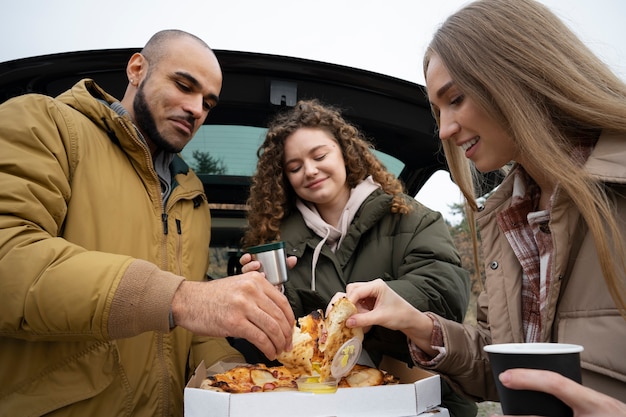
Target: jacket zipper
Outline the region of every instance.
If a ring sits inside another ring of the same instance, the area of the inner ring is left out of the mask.
[[[131,137],[133,141],[137,143],[143,151],[146,160],[146,164],[149,170],[157,180],[157,195],[159,198],[161,209],[161,218],[163,229],[164,237],[161,242],[162,250],[162,262],[161,269],[167,271],[167,249],[168,217],[166,209],[161,198],[161,188],[157,173],[152,164],[152,159],[147,145],[138,138],[133,127],[132,132],[122,118],[120,118],[120,123],[127,134]],[[161,373],[161,384],[162,402],[163,406],[162,411],[162,416],[165,417],[169,416],[170,402],[170,385],[169,372],[165,356],[164,349],[165,337],[163,333],[158,332],[156,340],[157,356],[156,361],[160,363]]]
[[[183,252],[182,243],[182,225],[181,220],[177,219],[175,220],[176,224],[176,227],[178,236],[177,249],[176,260],[178,269],[178,273],[179,275],[183,275],[182,259],[182,250]]]

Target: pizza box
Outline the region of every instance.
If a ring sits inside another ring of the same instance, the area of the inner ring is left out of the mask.
[[[380,367],[398,377],[401,383],[396,385],[356,388],[340,388],[334,394],[320,394],[292,391],[234,394],[211,391],[199,388],[207,373],[204,363],[200,364],[186,386],[184,393],[184,416],[189,417],[292,417],[296,414],[300,417],[369,417],[393,417],[428,416],[435,412],[438,417],[448,416],[446,408],[438,408],[441,402],[440,376],[416,367],[411,368],[400,362],[386,357]]]

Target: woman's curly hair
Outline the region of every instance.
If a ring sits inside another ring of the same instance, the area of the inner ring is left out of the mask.
[[[256,171],[253,177],[247,204],[248,227],[243,239],[244,247],[266,243],[280,239],[279,228],[283,219],[294,211],[297,196],[284,172],[284,145],[287,138],[300,128],[313,128],[325,130],[340,145],[346,168],[346,181],[349,188],[353,188],[368,176],[372,176],[374,181],[380,184],[384,192],[393,196],[390,208],[391,213],[408,213],[411,207],[406,200],[403,184],[393,174],[389,172],[372,151],[373,146],[355,126],[345,120],[338,109],[315,100],[300,101],[292,108],[278,114],[270,123],[266,138],[257,151],[258,161]]]

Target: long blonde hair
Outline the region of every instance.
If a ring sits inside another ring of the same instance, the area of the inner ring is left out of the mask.
[[[437,31],[424,56],[424,75],[434,54],[439,57],[459,88],[509,132],[528,165],[541,170],[545,176],[558,179],[559,186],[572,198],[585,221],[594,240],[604,278],[617,306],[626,317],[626,294],[623,277],[626,270],[624,236],[620,233],[613,207],[602,183],[592,178],[571,155],[574,148],[604,130],[624,133],[626,140],[626,85],[556,16],[546,7],[533,0],[479,0],[468,5],[449,17]],[[474,216],[477,206],[475,193],[478,177],[474,168],[464,156],[461,149],[443,140],[443,146],[452,176],[466,199],[466,213],[474,234],[474,258],[478,259]]]

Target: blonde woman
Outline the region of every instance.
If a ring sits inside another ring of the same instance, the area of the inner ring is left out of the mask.
[[[451,172],[467,201],[467,218],[478,225],[486,280],[478,301],[478,327],[465,326],[433,314],[400,307],[402,301],[378,284],[348,286],[347,292],[353,301],[364,300],[363,311],[373,308],[371,312],[353,317],[352,326],[379,324],[408,333],[415,363],[434,369],[455,381],[467,394],[478,399],[498,400],[489,362],[482,348],[490,343],[517,342],[569,342],[583,345],[582,362],[584,387],[574,391],[556,376],[516,373],[501,375],[511,386],[571,392],[566,397],[578,415],[586,415],[582,402],[598,391],[614,399],[605,403],[614,408],[605,415],[626,415],[626,365],[623,352],[626,345],[625,239],[626,217],[626,87],[548,8],[532,0],[487,0],[473,2],[449,17],[435,34],[423,61],[428,95]],[[476,171],[487,172],[505,169],[509,174],[481,208],[475,201]]]

